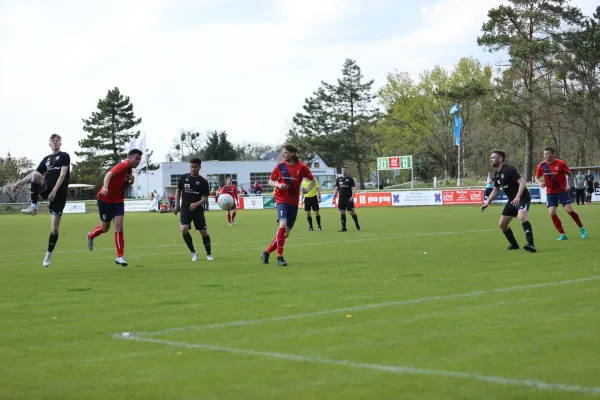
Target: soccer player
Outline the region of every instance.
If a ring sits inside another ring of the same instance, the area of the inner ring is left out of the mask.
[[[56,245],[59,234],[59,228],[63,211],[66,204],[67,195],[70,178],[70,154],[60,151],[62,140],[60,135],[56,134],[52,134],[49,139],[49,143],[52,153],[42,159],[37,169],[13,185],[13,190],[27,183],[31,184],[31,202],[30,206],[22,210],[22,213],[30,215],[37,215],[38,211],[38,198],[41,194],[42,199],[50,201],[49,206],[49,211],[52,215],[51,220],[51,232],[49,238],[47,251],[42,265],[48,268],[51,264],[52,253]]]
[[[232,184],[232,180],[229,176],[226,181],[226,184],[220,191],[221,194],[228,194],[232,196],[234,201],[230,210],[227,210],[227,217],[229,226],[232,226],[232,223],[235,224],[236,210],[237,205],[239,205],[239,200],[236,186]]]
[[[269,186],[275,188],[274,193],[279,226],[277,233],[275,237],[266,251],[262,253],[261,258],[264,264],[269,264],[269,256],[273,251],[277,250],[278,266],[286,266],[288,265],[283,256],[284,243],[294,225],[297,215],[300,195],[300,191],[307,193],[312,189],[316,182],[308,166],[299,160],[297,156],[297,148],[290,144],[285,144],[282,149],[282,156],[284,161],[278,164],[272,172],[269,182]],[[306,188],[301,189],[301,181],[306,178],[312,181]]]
[[[526,185],[526,181],[523,179],[515,168],[505,163],[506,152],[498,150],[493,150],[490,161],[492,166],[496,171],[494,177],[494,187],[487,200],[480,208],[482,212],[487,208],[498,195],[500,188],[502,188],[508,199],[500,218],[499,226],[510,244],[506,250],[518,250],[519,246],[509,225],[511,221],[514,217],[518,217],[522,225],[526,237],[527,243],[523,248],[527,251],[532,252],[536,252],[533,237],[532,227],[528,219],[528,212],[531,202],[531,197]]]
[[[356,191],[356,187],[354,179],[348,175],[348,166],[342,166],[342,176],[337,178],[333,195],[332,202],[334,202],[337,194],[339,193],[338,206],[341,216],[341,221],[342,229],[337,232],[346,232],[346,211],[348,211],[354,221],[357,230],[360,230],[360,226],[358,221],[358,217],[354,210],[354,200]]]
[[[317,181],[315,179],[315,184],[310,191],[309,190],[306,194],[302,193],[302,204],[303,202],[309,225],[309,231],[314,231],[312,218],[311,214],[311,210],[315,211],[316,219],[319,231],[322,231],[321,221],[321,217],[319,211],[320,207],[319,206],[321,195],[320,187]],[[306,178],[302,182],[302,188],[307,189],[312,181]]]
[[[181,210],[180,217],[180,228],[185,242],[192,255],[192,261],[197,261],[199,255],[195,250],[192,237],[189,232],[192,222],[195,228],[200,232],[207,256],[207,260],[211,261],[214,260],[211,251],[211,244],[206,222],[203,205],[208,202],[209,191],[209,185],[207,180],[200,175],[201,161],[198,157],[190,160],[190,173],[181,176],[176,189],[174,215],[177,215]]]
[[[133,170],[141,163],[142,150],[133,149],[128,152],[127,159],[119,163],[106,173],[104,178],[103,185],[97,195],[97,201],[99,216],[100,214],[101,224],[95,227],[87,236],[87,244],[88,250],[92,251],[94,246],[94,239],[100,235],[109,231],[111,224],[114,219],[115,229],[114,239],[117,252],[115,263],[124,267],[128,265],[124,257],[124,238],[123,233],[124,211],[124,204],[125,194],[127,190],[134,182]]]
[[[563,228],[562,223],[557,214],[557,208],[559,202],[575,222],[580,229],[580,234],[583,239],[587,238],[587,232],[581,221],[577,212],[573,209],[571,197],[567,179],[571,172],[566,162],[555,157],[555,151],[551,146],[544,149],[544,161],[537,166],[536,173],[536,181],[542,188],[546,187],[547,199],[547,207],[554,225],[560,234],[558,240],[564,240],[568,239]],[[544,182],[540,179],[544,175]]]

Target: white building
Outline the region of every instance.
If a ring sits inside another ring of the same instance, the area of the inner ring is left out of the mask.
[[[243,187],[249,194],[252,185],[256,182],[260,183],[263,189],[263,193],[272,192],[268,185],[271,172],[280,161],[273,159],[268,161],[202,161],[200,174],[208,180],[211,190],[215,190],[224,184],[227,177],[231,177],[234,185],[239,189]],[[189,172],[189,162],[164,162],[159,164],[159,169],[147,172],[143,171],[137,174],[135,183],[129,193],[129,197],[148,198],[151,191],[157,190],[158,194],[170,196],[174,195],[180,176]],[[307,163],[320,186],[330,190],[335,182],[336,176],[335,168],[328,167],[322,159],[318,157]]]

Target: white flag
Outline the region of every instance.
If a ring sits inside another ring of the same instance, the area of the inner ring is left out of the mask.
[[[142,151],[142,156],[141,161],[136,170],[142,170],[147,164],[147,158],[146,149],[147,151],[146,144],[146,138],[145,133],[137,145],[139,150]]]
[[[131,141],[126,150],[127,152],[131,150],[136,148],[136,140],[134,136]]]

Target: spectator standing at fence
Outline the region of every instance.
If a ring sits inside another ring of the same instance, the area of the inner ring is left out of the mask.
[[[578,205],[584,205],[585,203],[585,184],[586,182],[585,175],[583,175],[581,170],[580,169],[574,179],[574,183],[576,194],[576,201]]]
[[[586,199],[588,203],[592,203],[592,194],[594,193],[595,189],[595,177],[591,169],[588,169],[587,173],[585,176],[587,193],[586,194]]]
[[[486,184],[485,188],[485,192],[486,198],[490,198],[489,197],[494,187],[494,181],[491,172],[488,172],[487,179],[486,177],[485,184]]]

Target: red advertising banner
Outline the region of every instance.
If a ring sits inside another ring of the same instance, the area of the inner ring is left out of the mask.
[[[382,206],[392,206],[392,196],[391,192],[367,192],[365,193],[360,193],[355,196],[355,205],[359,207]]]
[[[484,194],[483,190],[443,190],[442,193],[443,205],[468,204],[483,204],[484,198]]]
[[[397,157],[389,157],[389,164],[388,168],[391,169],[400,169],[400,158],[399,156]]]

